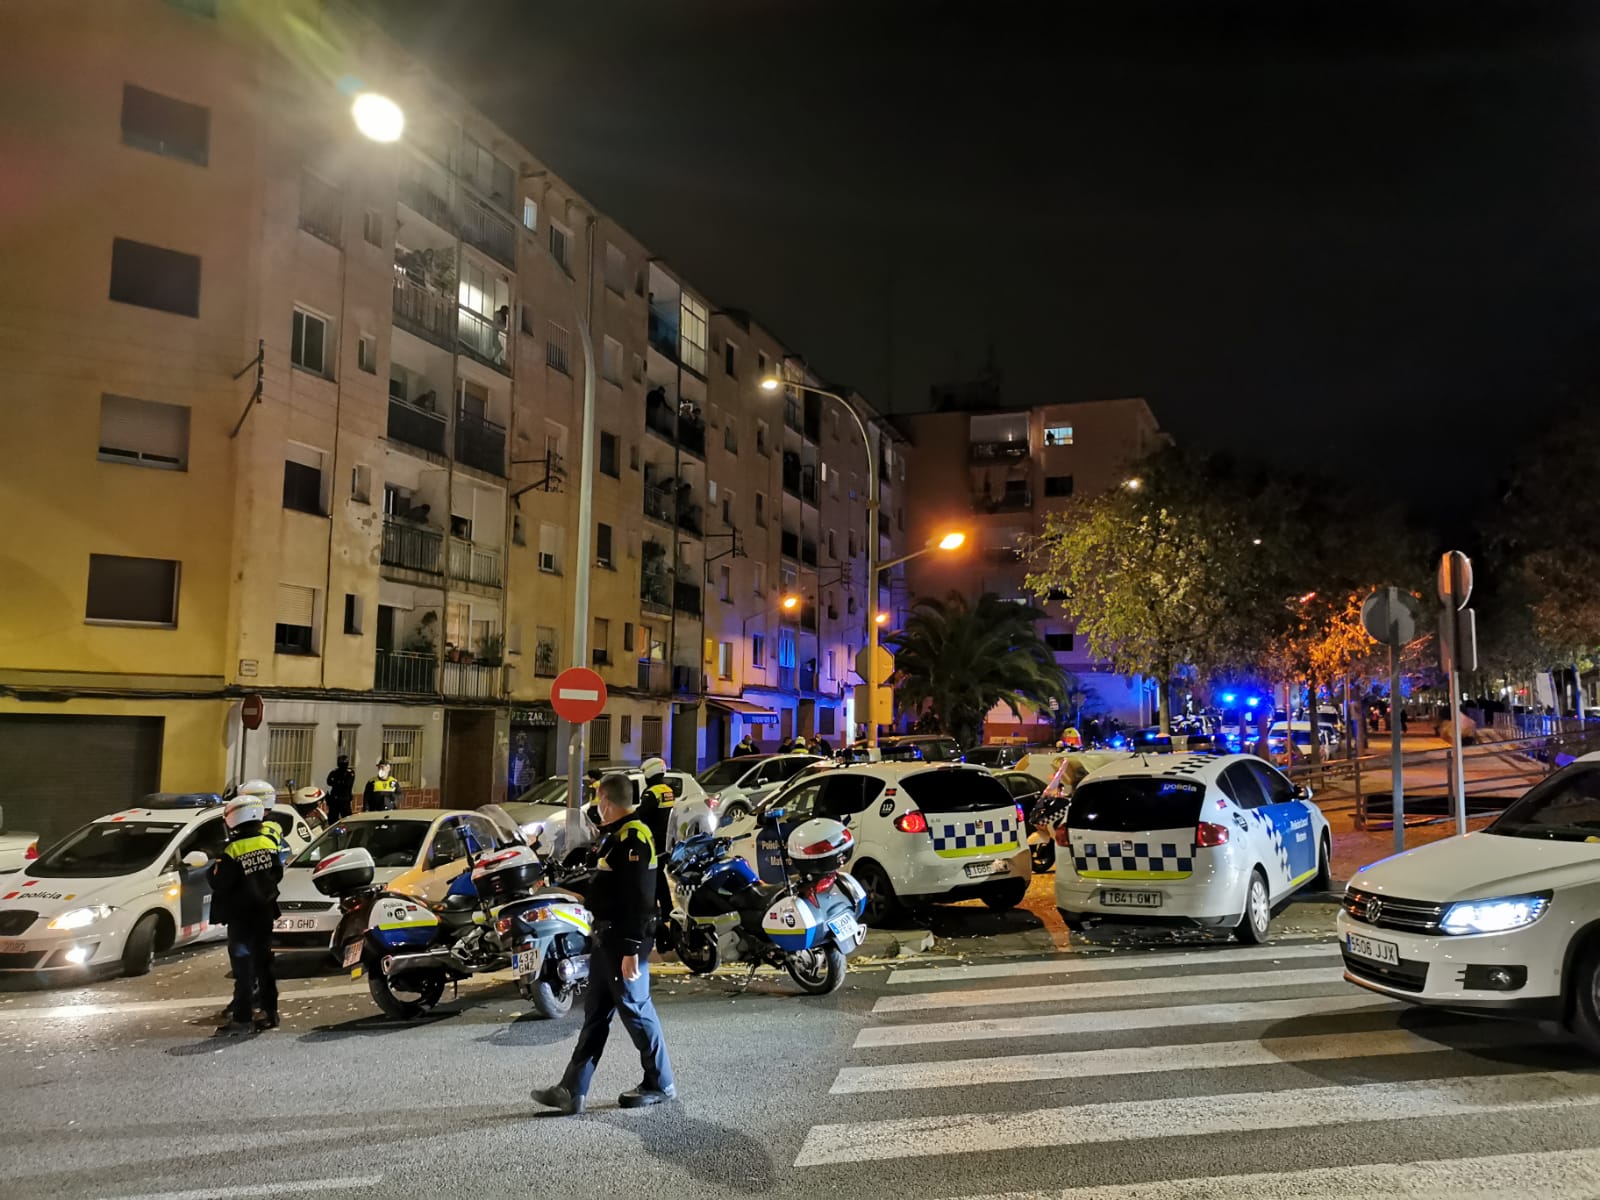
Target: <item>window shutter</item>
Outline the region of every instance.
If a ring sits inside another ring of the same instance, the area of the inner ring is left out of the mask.
[[[295,442],[288,442],[285,457],[287,461],[299,464],[320,472],[322,468],[323,458],[322,452],[311,447]]]
[[[277,622],[281,624],[308,627],[314,626],[315,589],[280,583],[278,587],[278,613]]]
[[[102,398],[100,448],[104,451],[133,455],[186,466],[189,423],[189,407],[106,394]]]

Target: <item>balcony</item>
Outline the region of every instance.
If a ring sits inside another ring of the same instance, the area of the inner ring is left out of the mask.
[[[658,486],[646,484],[643,490],[643,514],[648,518],[668,524],[674,524],[674,505],[671,492]]]
[[[506,433],[504,426],[458,408],[456,419],[455,444],[455,457],[457,461],[499,477],[505,477],[505,455]]]
[[[434,685],[438,664],[432,654],[380,650],[376,654],[374,689],[378,691],[432,696],[436,690]]]
[[[800,561],[805,565],[814,567],[818,565],[818,548],[816,542],[805,540],[801,542]]]
[[[969,462],[982,463],[1023,460],[1029,458],[1029,444],[1024,440],[1007,440],[1005,441],[974,441],[969,443],[968,452]]]
[[[679,693],[698,693],[701,689],[701,672],[693,666],[675,665],[672,669],[672,690]]]
[[[802,630],[816,632],[818,625],[818,614],[816,604],[808,602],[802,605],[799,618],[799,624]]]
[[[456,306],[451,297],[423,286],[397,270],[393,296],[394,320],[403,329],[447,349],[453,349],[452,328]]]
[[[502,587],[501,557],[498,549],[486,547],[462,539],[451,537],[449,543],[448,575],[455,580],[490,587]]]
[[[999,565],[1013,565],[1022,560],[1022,553],[1014,546],[991,546],[985,548],[982,552],[983,559],[990,564]]]
[[[489,700],[500,698],[503,694],[503,682],[504,672],[502,666],[447,661],[442,666],[442,692],[447,696],[466,699]]]
[[[803,502],[815,507],[818,501],[817,485],[815,476],[809,469],[801,472],[799,484],[799,495]]]
[[[705,458],[706,428],[704,422],[697,418],[681,416],[678,418],[676,440],[683,449],[701,458]]]
[[[664,399],[654,400],[647,396],[646,411],[646,428],[651,431],[670,441],[676,439],[676,419],[669,404]]]
[[[476,360],[508,376],[511,372],[506,352],[507,329],[503,323],[466,308],[458,308],[458,343],[461,351]]]
[[[648,338],[651,345],[671,361],[677,362],[679,337],[677,323],[652,307],[649,313],[648,324]]]
[[[804,401],[804,412],[803,435],[806,440],[814,444],[820,441],[821,425],[821,398],[812,394],[806,394]]]
[[[792,692],[797,690],[798,677],[797,668],[792,665],[786,666],[780,665],[777,669],[777,685],[779,689]]]
[[[803,429],[803,407],[798,397],[786,394],[784,404],[784,424],[786,428],[799,434]]]
[[[398,193],[401,201],[446,232],[455,232],[455,224],[447,200],[436,192],[428,182],[410,171],[403,169],[398,184]]]
[[[689,582],[675,582],[673,586],[673,605],[676,610],[696,616],[700,615],[702,607],[702,589],[699,585]]]
[[[340,246],[343,209],[343,194],[341,189],[309,171],[302,171],[299,219],[300,228],[335,247]]]
[[[789,530],[783,530],[781,534],[781,543],[780,548],[782,556],[798,560],[800,551],[800,542],[798,534]]]
[[[439,574],[443,536],[442,532],[425,527],[386,519],[383,526],[380,558],[381,564],[432,574]]]
[[[388,411],[387,432],[388,439],[402,442],[440,456],[444,455],[446,420],[440,414],[391,398]]]
[[[463,204],[461,232],[464,241],[508,267],[515,268],[515,233],[510,222],[491,212],[475,201],[469,200]]]
[[[657,660],[644,659],[637,662],[637,686],[639,690],[654,693],[666,693],[669,689],[670,678],[668,664]]]
[[[664,574],[653,576],[646,576],[641,579],[640,595],[641,607],[646,611],[662,615],[669,615],[671,610],[671,590]]]
[[[678,510],[676,523],[678,527],[698,537],[703,534],[703,521],[702,510],[699,506],[681,505]]]
[[[993,513],[1022,511],[1031,509],[1033,501],[1031,489],[1024,487],[1017,488],[1008,486],[998,497],[987,493],[975,494],[972,499],[973,511],[980,513]]]

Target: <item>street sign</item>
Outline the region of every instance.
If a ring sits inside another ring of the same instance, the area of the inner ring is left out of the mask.
[[[252,731],[259,729],[264,717],[264,699],[258,694],[249,694],[242,700],[240,711],[240,716],[243,727]]]
[[[554,679],[551,689],[551,703],[557,714],[574,725],[590,722],[603,711],[607,697],[606,685],[597,673],[587,668],[575,667],[564,671]]]
[[[1437,575],[1437,588],[1440,601],[1448,607],[1457,610],[1464,608],[1470,599],[1473,583],[1473,574],[1470,560],[1462,552],[1453,551],[1442,554]]]
[[[874,677],[876,683],[881,686],[890,678],[894,671],[894,658],[891,652],[880,644],[876,649],[876,671]],[[864,680],[868,678],[868,647],[863,647],[858,653],[855,660],[855,672]]]
[[[1465,608],[1457,612],[1447,605],[1441,613],[1439,625],[1441,665],[1445,672],[1469,673],[1478,670],[1478,665],[1474,609]]]
[[[1361,619],[1364,629],[1376,640],[1386,646],[1403,647],[1415,638],[1420,612],[1418,602],[1411,594],[1396,587],[1377,588],[1362,604]]]
[[[853,688],[855,719],[859,724],[866,725],[872,724],[883,725],[892,724],[894,717],[894,698],[892,689],[882,685],[874,689],[877,694],[875,702],[869,702],[866,685],[857,685]]]

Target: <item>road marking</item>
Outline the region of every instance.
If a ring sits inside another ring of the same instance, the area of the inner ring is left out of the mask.
[[[1098,972],[1236,962],[1271,964],[1282,959],[1331,956],[1339,953],[1337,942],[1325,942],[1319,945],[1304,945],[1274,949],[1244,948],[1168,954],[1087,956],[1069,955],[1054,959],[1009,963],[966,964],[943,968],[896,969],[888,982],[892,984],[928,983],[967,979]]]
[[[557,694],[558,698],[569,700],[597,701],[601,697],[596,689],[585,689],[566,687],[558,690]]]
[[[984,1152],[1014,1152],[1021,1148],[1123,1142],[1363,1123],[1390,1123],[1419,1118],[1600,1107],[1599,1081],[1562,1072],[1539,1072],[1518,1075],[1459,1077],[1417,1082],[1387,1083],[1199,1096],[1159,1100],[1114,1102],[1000,1113],[975,1113],[812,1126],[793,1165],[797,1167]]]
[[[1368,1010],[1400,1010],[1401,1002],[1360,994],[1229,1004],[1218,1003],[1113,1011],[1098,1011],[1023,1017],[989,1018],[961,1021],[913,1023],[868,1027],[859,1032],[853,1047],[858,1049],[959,1041],[1079,1034],[1196,1025],[1228,1025]]]
[[[1317,1035],[1167,1046],[1119,1048],[841,1068],[829,1092],[836,1094],[999,1084],[1067,1078],[1084,1078],[1157,1072],[1194,1071],[1425,1053],[1504,1043],[1505,1030],[1485,1022],[1452,1029],[1448,1044],[1403,1030]]]
[[[875,1014],[947,1008],[987,1007],[1000,1005],[1031,1004],[1149,994],[1156,980],[1135,978],[1126,980],[891,995],[878,998],[872,1010]],[[1162,993],[1225,991],[1316,984],[1336,984],[1343,979],[1343,967],[1163,977],[1157,990]]]
[[[338,1189],[355,1189],[376,1187],[381,1181],[382,1175],[365,1175],[352,1177],[284,1181],[270,1184],[213,1187],[202,1189],[107,1197],[107,1200],[228,1200],[247,1197],[289,1195],[300,1193],[332,1191]]]
[[[1600,1150],[1583,1149],[1396,1163],[1380,1163],[1282,1172],[1176,1179],[1145,1183],[1073,1188],[1058,1191],[996,1194],[966,1200],[1281,1200],[1285,1197],[1317,1197],[1321,1200],[1369,1200],[1373,1197],[1402,1197],[1406,1200],[1468,1200],[1509,1195],[1508,1181],[1514,1180],[1516,1193],[1531,1196],[1580,1198],[1600,1195]]]

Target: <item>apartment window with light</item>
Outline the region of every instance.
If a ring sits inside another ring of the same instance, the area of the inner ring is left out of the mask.
[[[328,320],[307,310],[297,307],[293,311],[291,349],[291,361],[294,366],[324,377],[328,374]]]
[[[686,293],[681,296],[680,356],[683,365],[704,377],[707,373],[707,336],[708,308],[702,303]]]
[[[130,84],[124,84],[121,114],[122,140],[125,145],[203,166],[207,166],[209,145],[209,109]]]
[[[526,229],[536,233],[538,224],[538,206],[536,201],[531,198],[524,198],[522,210],[522,223]]]
[[[100,428],[98,454],[99,460],[168,470],[187,470],[190,421],[189,407],[105,394],[101,400]]]
[[[89,623],[126,624],[176,628],[180,563],[176,561],[153,558],[90,554],[84,620]]]
[[[602,473],[614,478],[618,478],[620,473],[619,458],[620,443],[616,434],[603,432],[600,436],[599,453],[599,468]]]
[[[1045,447],[1066,446],[1074,444],[1074,431],[1072,425],[1055,425],[1044,428],[1044,443]]]

